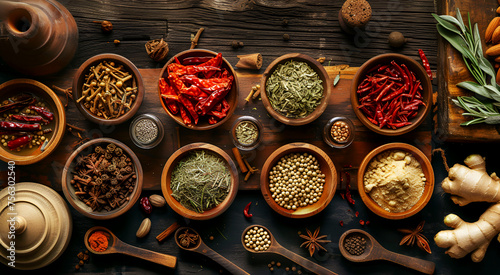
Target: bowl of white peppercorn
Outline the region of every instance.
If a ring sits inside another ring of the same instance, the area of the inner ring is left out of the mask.
[[[357,185],[360,196],[366,206],[373,212],[381,217],[394,220],[407,218],[416,214],[426,206],[432,195],[434,187],[434,175],[432,166],[427,156],[417,148],[411,145],[404,143],[390,143],[378,147],[371,151],[363,160],[358,170],[358,174]]]
[[[251,116],[241,116],[235,120],[231,129],[231,134],[233,143],[238,149],[243,150],[252,150],[258,147],[262,138],[261,132],[262,128],[262,125],[259,120]]]
[[[261,174],[260,183],[261,191],[268,205],[275,211],[281,215],[291,218],[304,218],[312,216],[322,211],[331,201],[335,193],[339,178],[334,164],[328,155],[321,149],[311,144],[305,143],[290,143],[279,148],[272,153],[267,159],[263,166]]]

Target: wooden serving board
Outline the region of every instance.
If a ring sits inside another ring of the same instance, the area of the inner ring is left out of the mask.
[[[320,117],[308,125],[300,126],[287,126],[270,117],[258,98],[248,103],[245,99],[252,87],[260,83],[261,75],[241,71],[237,73],[240,91],[237,108],[230,120],[215,129],[204,131],[195,131],[179,125],[162,109],[157,89],[160,69],[139,69],[144,80],[146,93],[142,104],[137,114],[148,113],[156,115],[164,124],[165,134],[163,141],[154,149],[146,150],[134,145],[129,136],[129,121],[117,126],[105,127],[87,121],[79,112],[71,100],[66,109],[67,122],[86,130],[84,137],[95,138],[104,136],[117,139],[128,145],[137,155],[140,160],[144,173],[143,189],[160,190],[161,173],[165,164],[172,153],[182,146],[195,142],[206,142],[220,147],[235,159],[231,150],[234,146],[231,139],[230,130],[235,118],[244,115],[251,115],[260,120],[263,125],[263,141],[259,147],[249,152],[240,151],[254,167],[261,169],[268,156],[276,149],[283,145],[293,142],[305,142],[313,144],[324,150],[332,159],[338,170],[349,165],[354,167],[358,167],[365,155],[378,146],[390,142],[404,142],[417,146],[430,158],[431,152],[431,143],[432,121],[431,116],[414,131],[399,137],[385,137],[368,130],[356,117],[351,107],[349,93],[351,82],[357,68],[344,65],[325,67],[332,80],[341,72],[341,79],[334,88],[325,111]],[[68,157],[76,149],[74,145],[79,139],[68,131],[60,145],[49,157],[34,165],[16,167],[18,180],[39,182],[51,186],[57,190],[61,190],[61,180],[62,170]],[[352,120],[355,126],[355,140],[348,148],[336,149],[329,147],[322,139],[323,126],[334,116],[344,116]],[[54,85],[63,88],[71,87],[74,70],[69,70],[62,75],[47,79],[43,82],[50,87]],[[255,190],[260,188],[259,174],[252,175],[247,182],[240,172],[240,190]],[[356,170],[350,170],[352,187],[355,188]],[[61,101],[66,102],[65,95],[60,95]]]
[[[439,81],[438,86],[439,91],[437,99],[437,105],[439,109],[435,131],[436,136],[443,141],[460,142],[485,142],[500,141],[500,136],[499,127],[484,124],[468,126],[459,126],[472,118],[462,116],[463,110],[455,105],[451,100],[458,96],[473,95],[473,93],[457,87],[456,84],[468,80],[475,81],[469,72],[462,59],[461,54],[457,51],[444,39],[439,36],[438,45],[438,77]],[[470,13],[471,23],[477,23],[482,38],[484,39],[484,33],[488,24],[496,15],[496,10],[499,5],[497,1],[452,0],[438,1],[438,13],[456,16],[456,7],[460,9],[464,22],[467,22],[467,13]],[[488,47],[483,43],[483,51]]]

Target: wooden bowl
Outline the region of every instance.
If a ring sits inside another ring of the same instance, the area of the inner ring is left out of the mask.
[[[350,94],[351,104],[354,111],[359,120],[369,129],[378,134],[389,136],[398,136],[410,132],[419,126],[424,120],[431,110],[432,98],[432,84],[424,68],[416,61],[408,56],[392,53],[382,54],[374,57],[365,62],[357,71],[352,81]],[[363,112],[358,109],[359,105],[357,89],[360,83],[364,80],[367,73],[370,69],[379,64],[389,63],[393,60],[400,64],[405,64],[409,70],[415,73],[417,79],[419,79],[423,88],[422,96],[422,100],[426,105],[420,107],[416,116],[409,120],[412,124],[395,129],[381,128],[368,120]]]
[[[304,218],[312,216],[322,211],[330,202],[334,196],[339,179],[334,163],[326,153],[316,146],[306,143],[290,143],[279,148],[272,153],[267,159],[263,166],[260,179],[260,183],[261,191],[266,201],[271,208],[278,213],[286,217],[293,218]],[[282,157],[292,153],[309,153],[315,157],[319,163],[322,173],[325,174],[325,181],[322,194],[320,198],[316,203],[301,207],[295,210],[290,210],[283,207],[276,203],[269,188],[269,173],[276,164]]]
[[[370,152],[363,160],[358,170],[358,174],[357,185],[359,193],[365,205],[374,213],[384,218],[395,220],[407,218],[416,214],[426,206],[432,195],[434,187],[434,175],[432,166],[429,160],[422,151],[411,145],[404,143],[389,143],[378,147]],[[380,206],[373,200],[369,194],[365,192],[363,179],[366,171],[371,160],[384,151],[390,151],[392,150],[399,150],[411,153],[415,159],[419,162],[423,170],[426,179],[424,191],[418,202],[411,208],[403,212],[394,213],[386,210]]]
[[[54,115],[54,120],[48,124],[48,127],[53,129],[53,133],[49,134],[50,140],[42,152],[40,148],[24,149],[19,152],[0,146],[0,159],[5,162],[14,161],[16,165],[29,165],[40,161],[52,153],[60,143],[64,135],[66,127],[66,117],[64,107],[57,95],[49,88],[45,85],[37,81],[29,79],[15,79],[6,82],[0,85],[0,100],[2,101],[18,94],[21,92],[30,93],[44,101],[50,110]]]
[[[323,66],[319,62],[307,55],[296,53],[290,53],[277,58],[267,67],[261,78],[261,94],[262,102],[268,113],[274,118],[284,124],[295,126],[305,125],[317,119],[325,110],[328,104],[332,88],[332,82]],[[267,96],[266,87],[267,80],[273,73],[278,65],[286,63],[291,60],[298,61],[307,63],[318,75],[322,81],[324,90],[323,93],[323,97],[320,103],[312,113],[305,117],[301,118],[290,118],[275,110],[272,106]]]
[[[95,123],[102,125],[115,125],[123,123],[133,117],[140,107],[144,96],[145,90],[142,77],[138,69],[131,61],[124,57],[116,54],[110,54],[106,53],[104,54],[100,54],[90,58],[81,65],[75,74],[72,89],[74,102],[79,111],[83,114],[85,118]],[[104,61],[114,62],[116,66],[123,65],[123,70],[132,74],[137,90],[136,98],[131,107],[127,112],[117,118],[107,119],[98,116],[89,111],[83,104],[85,100],[78,102],[78,100],[82,97],[83,85],[85,82],[85,78],[89,73],[90,67],[97,65]]]
[[[99,220],[105,220],[115,218],[127,212],[136,202],[138,200],[142,190],[143,180],[143,172],[141,164],[137,156],[131,149],[121,142],[117,140],[109,138],[99,138],[88,141],[75,150],[68,159],[63,169],[62,178],[62,186],[63,192],[67,200],[77,211],[87,217]],[[99,145],[106,145],[112,143],[122,149],[124,154],[127,154],[133,163],[136,176],[136,180],[134,190],[129,195],[129,200],[117,208],[110,211],[104,210],[98,211],[94,211],[77,197],[75,194],[75,189],[70,182],[73,177],[73,173],[76,163],[78,155],[89,155]]]
[[[200,119],[197,125],[186,125],[180,115],[181,114],[173,114],[167,107],[161,95],[160,87],[158,85],[158,93],[162,106],[166,113],[180,125],[193,130],[207,130],[215,128],[226,122],[233,114],[237,106],[238,100],[239,86],[237,74],[229,62],[223,57],[222,68],[226,69],[234,78],[233,84],[231,89],[225,97],[230,106],[229,110],[226,117],[214,124],[209,124],[206,119]],[[167,66],[172,63],[177,59],[181,62],[186,58],[191,57],[206,57],[208,56],[215,57],[217,53],[209,50],[201,49],[190,49],[179,53],[174,56],[165,64],[160,73],[159,79],[168,77]]]
[[[194,220],[207,220],[218,216],[228,209],[236,196],[238,189],[239,182],[238,181],[238,174],[236,166],[229,155],[224,151],[218,147],[207,143],[192,143],[182,147],[173,153],[167,161],[164,167],[161,178],[161,186],[164,197],[171,208],[180,215],[186,218]],[[202,214],[184,207],[182,204],[172,197],[172,191],[170,187],[172,173],[179,161],[192,152],[199,150],[205,150],[218,156],[224,159],[227,167],[231,175],[232,184],[229,193],[221,203],[212,209],[205,210]]]

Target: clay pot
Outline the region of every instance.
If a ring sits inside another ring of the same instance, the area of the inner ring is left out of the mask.
[[[56,1],[34,0],[29,0],[22,2],[18,2],[4,1],[0,2],[0,17],[2,20],[1,28],[3,33],[7,35],[7,39],[0,39],[0,55],[7,64],[14,69],[24,74],[31,75],[46,75],[54,73],[65,67],[72,59],[76,51],[78,43],[78,31],[76,23],[69,11],[62,5]]]

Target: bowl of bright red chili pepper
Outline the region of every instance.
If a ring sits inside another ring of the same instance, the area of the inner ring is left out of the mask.
[[[45,85],[37,81],[29,79],[15,79],[6,82],[0,85],[0,159],[5,162],[14,162],[18,165],[26,165],[35,163],[40,161],[52,153],[61,141],[65,131],[66,124],[65,111],[63,105],[56,94],[49,88]]]
[[[390,53],[376,56],[365,62],[358,70],[353,80],[351,88],[351,104],[355,113],[360,121],[368,128],[376,133],[388,136],[395,136],[404,134],[413,130],[421,124],[430,111],[430,107],[432,96],[432,85],[427,71],[415,60],[405,55]]]
[[[229,62],[219,53],[201,49],[192,49],[178,53],[167,62],[160,73],[158,88],[160,100],[164,110],[179,124],[187,128],[195,130],[206,130],[215,128],[227,121],[233,113],[236,108],[238,96],[238,82],[236,74]]]

